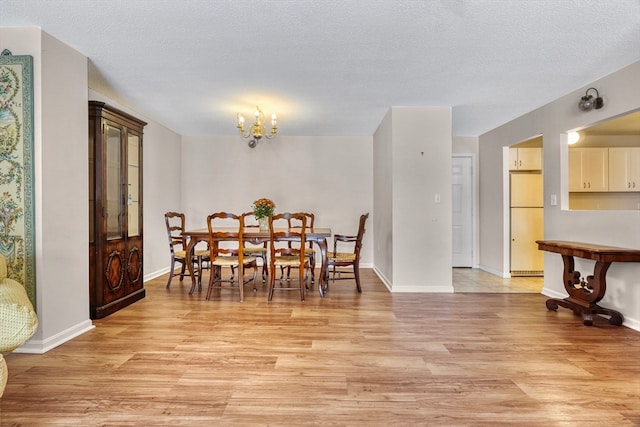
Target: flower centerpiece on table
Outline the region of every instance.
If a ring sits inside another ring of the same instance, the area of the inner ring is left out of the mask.
[[[255,217],[258,221],[260,225],[260,230],[268,230],[268,218],[274,214],[275,207],[275,203],[271,200],[267,198],[262,198],[253,202],[253,210]]]

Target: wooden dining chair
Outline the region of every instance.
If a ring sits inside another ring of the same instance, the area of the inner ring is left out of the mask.
[[[360,253],[362,245],[362,241],[365,231],[365,224],[368,218],[369,212],[360,216],[358,231],[356,235],[344,235],[338,234],[334,235],[334,240],[333,251],[327,251],[327,263],[330,277],[333,281],[345,279],[355,279],[358,292],[362,293],[359,271]],[[349,246],[351,250],[345,249],[345,246]],[[344,270],[345,267],[353,270]],[[347,274],[344,278],[341,274]]]
[[[262,268],[262,281],[265,282],[268,275],[268,259],[267,255],[268,251],[268,242],[264,241],[265,242],[254,241],[246,239],[244,253],[248,256],[253,256],[261,260]],[[251,211],[243,214],[245,221],[245,227],[250,229],[254,228],[257,230],[259,226],[258,222],[255,218],[255,214]]]
[[[254,285],[253,291],[257,291],[255,284],[257,273],[257,267],[256,256],[245,256],[244,245],[244,215],[239,216],[231,213],[223,212],[212,213],[207,218],[207,223],[209,234],[209,244],[211,269],[209,279],[209,285],[205,299],[209,300],[214,288],[223,288],[238,289],[241,303],[244,299],[244,285],[252,280]],[[244,269],[248,267],[254,268],[252,278],[245,280]],[[232,277],[224,279],[223,268],[230,268]],[[237,281],[234,275],[234,270],[237,270]]]
[[[171,258],[171,263],[168,281],[165,288],[170,288],[171,283],[174,276],[176,263],[181,263],[181,267],[179,280],[182,281],[186,272],[187,263],[186,262],[186,250],[188,242],[186,238],[182,234],[185,230],[185,214],[171,211],[164,214],[170,250]],[[202,277],[202,271],[208,266],[209,260],[209,253],[208,249],[194,249],[192,255],[193,269],[197,279],[198,285],[201,289]]]
[[[304,301],[307,275],[307,270],[310,266],[310,258],[305,253],[304,248],[306,244],[306,216],[302,213],[281,213],[269,217],[270,247],[270,283],[268,300],[271,301],[275,290],[298,290],[299,288],[301,300]],[[298,286],[294,287],[290,280],[280,280],[280,286],[276,287],[276,280],[274,272],[279,267],[284,268],[293,267],[298,268]],[[297,242],[298,247],[278,246],[278,242]]]
[[[314,284],[315,282],[315,251],[313,247],[313,242],[309,241],[307,246],[305,246],[305,255],[309,257],[309,262],[311,277],[311,283]],[[309,230],[314,228],[315,218],[315,214],[306,212],[301,212],[306,218],[306,229]],[[290,275],[291,267],[287,267],[287,280],[290,280]],[[281,266],[281,281],[284,277],[284,272],[285,268]],[[288,247],[291,248],[293,247],[293,243],[288,241]],[[290,228],[292,225],[291,220],[287,220]]]

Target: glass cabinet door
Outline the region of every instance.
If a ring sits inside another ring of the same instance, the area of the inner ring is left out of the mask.
[[[105,170],[105,177],[106,181],[104,187],[106,194],[104,198],[104,212],[106,212],[107,239],[115,239],[122,238],[122,179],[121,164],[122,160],[121,141],[121,129],[106,125]]]
[[[95,138],[93,133],[89,131],[88,162],[89,171],[88,175],[89,187],[88,191],[89,197],[89,204],[88,208],[89,216],[89,242],[94,244],[95,222],[94,212],[95,206]],[[91,130],[93,127],[93,120],[89,120]]]
[[[128,193],[127,197],[128,213],[128,236],[140,236],[140,223],[139,218],[141,217],[140,206],[140,182],[139,177],[140,173],[139,162],[139,136],[134,134],[128,134]]]

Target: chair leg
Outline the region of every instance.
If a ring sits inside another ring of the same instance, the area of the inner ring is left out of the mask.
[[[183,279],[186,273],[186,262],[187,261],[183,260],[180,274],[180,281],[183,281]]]
[[[362,291],[360,283],[359,268],[359,266],[356,262],[353,267],[354,267],[354,273],[357,289],[360,294]]]
[[[210,271],[210,274],[208,288],[205,300],[209,301],[214,285],[215,279],[215,275],[213,271]],[[211,270],[213,270],[213,266],[211,266]]]
[[[304,266],[303,266],[298,269],[299,271],[299,283],[300,291],[301,301],[305,301],[305,289],[306,285],[305,270],[306,270]]]
[[[243,302],[244,298],[244,292],[243,294],[244,284],[244,266],[242,265],[238,265],[238,282],[239,288],[240,302]],[[233,268],[232,266],[232,270],[233,272]],[[233,277],[231,280],[233,281]]]
[[[253,278],[253,290],[255,294],[257,292],[256,281],[258,269],[257,263],[255,263],[253,267],[254,267]],[[264,264],[263,266],[263,275],[264,273]],[[263,277],[263,282],[264,280],[264,275]]]
[[[272,300],[275,284],[275,276],[272,271],[272,274],[269,276],[270,280],[269,286],[268,301],[270,301]]]
[[[168,281],[166,285],[167,290],[169,287],[170,289],[171,282],[174,275],[175,264],[175,260],[174,257],[171,257],[171,264]]]
[[[262,260],[262,282],[265,283],[268,275],[268,271],[267,260],[266,256],[261,256]]]

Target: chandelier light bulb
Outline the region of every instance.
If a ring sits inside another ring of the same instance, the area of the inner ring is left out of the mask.
[[[244,138],[250,138],[248,145],[251,148],[255,148],[263,136],[269,139],[273,138],[277,132],[277,118],[275,113],[272,114],[271,119],[271,127],[270,132],[266,132],[264,120],[265,118],[263,113],[259,106],[256,106],[254,114],[255,118],[253,123],[249,125],[246,132],[244,128],[244,117],[239,113],[237,113],[237,128],[240,134]]]

